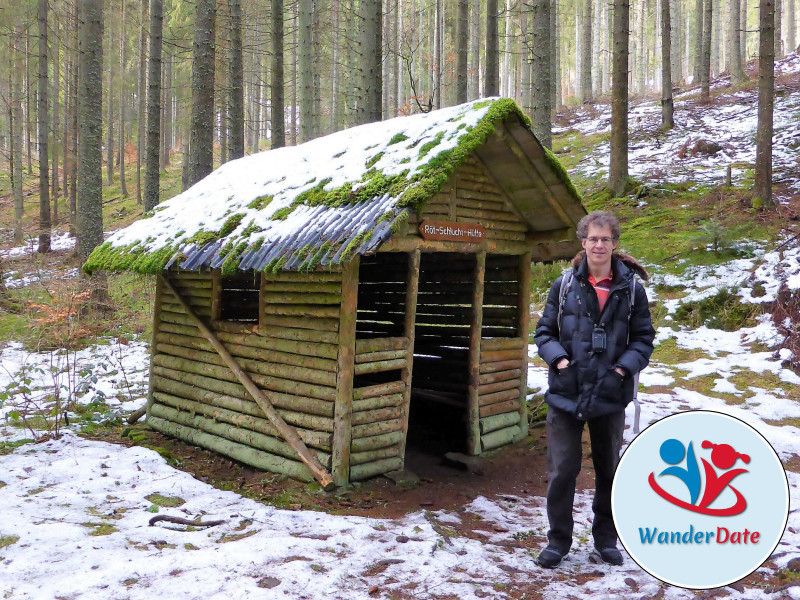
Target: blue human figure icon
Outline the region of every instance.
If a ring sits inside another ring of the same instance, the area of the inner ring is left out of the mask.
[[[666,440],[661,444],[660,451],[661,458],[668,464],[672,465],[661,472],[659,476],[666,475],[673,475],[682,480],[687,487],[690,494],[690,503],[694,505],[700,493],[701,483],[700,472],[693,448],[692,442],[689,442],[688,451],[684,448],[684,444],[675,438]],[[686,456],[686,468],[677,466]]]

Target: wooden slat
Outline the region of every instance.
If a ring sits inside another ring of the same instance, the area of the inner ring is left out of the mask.
[[[405,391],[406,387],[405,383],[401,381],[394,381],[387,383],[383,383],[371,386],[361,387],[354,389],[354,400],[366,399],[389,394],[402,393]]]
[[[390,351],[372,352],[360,354],[356,353],[356,364],[388,360],[392,360],[400,358],[405,358],[408,353],[408,350],[388,350]]]
[[[485,394],[479,397],[480,406],[486,406],[510,400],[519,399],[519,385],[517,384],[516,388]]]
[[[335,318],[311,318],[291,316],[271,315],[264,314],[260,320],[265,332],[269,331],[271,326],[283,328],[310,329],[321,331],[337,332],[339,329],[339,321],[338,316]]]
[[[519,400],[511,400],[509,401],[503,402],[480,407],[480,417],[482,418],[508,412],[518,412],[519,408]]]
[[[408,348],[410,340],[406,337],[386,337],[388,338],[365,339],[357,340],[355,347],[356,354],[363,354],[371,352],[375,352],[395,350],[404,350]]]
[[[514,359],[512,360],[507,360],[495,362],[483,363],[480,364],[480,374],[489,373],[494,373],[514,369],[522,369],[523,365],[521,359]]]
[[[509,380],[519,380],[523,370],[518,368],[519,369],[511,369],[506,371],[502,371],[494,373],[485,373],[480,375],[479,380],[480,385],[482,385]]]
[[[395,393],[361,399],[354,399],[353,404],[353,414],[366,411],[379,410],[385,408],[402,406],[404,395],[401,393]]]
[[[405,368],[407,363],[405,357],[404,358],[399,359],[357,364],[356,363],[354,371],[355,375],[361,375],[389,371],[396,370]]]
[[[481,363],[489,363],[510,360],[519,360],[520,350],[515,349],[488,351],[484,350],[481,355]]]

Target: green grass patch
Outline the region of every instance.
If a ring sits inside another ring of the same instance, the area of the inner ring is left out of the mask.
[[[8,455],[16,449],[20,447],[34,442],[34,439],[23,439],[10,442],[4,441],[0,443],[0,456]],[[1,483],[0,488],[4,487],[6,485],[4,482],[0,482]]]
[[[158,493],[154,493],[145,497],[148,501],[157,506],[164,508],[172,508],[181,506],[185,504],[185,500],[176,496],[172,497],[163,495]]]
[[[739,297],[726,288],[713,296],[696,302],[684,302],[676,310],[673,316],[676,322],[693,328],[705,325],[711,328],[733,331],[755,324],[755,319],[762,311],[761,306],[741,302]]]
[[[253,530],[241,533],[233,534],[227,534],[223,535],[216,540],[217,543],[227,543],[241,540],[252,536],[259,532],[257,530]]]
[[[114,533],[118,532],[118,529],[112,525],[108,523],[86,522],[81,524],[84,526],[93,530],[88,534],[91,536],[101,536],[110,535]]]
[[[16,535],[0,535],[0,548],[4,548],[15,544],[19,541],[20,537]]]
[[[709,358],[701,349],[694,349],[680,348],[673,337],[656,345],[652,357],[651,361],[671,365],[692,362],[702,358]]]

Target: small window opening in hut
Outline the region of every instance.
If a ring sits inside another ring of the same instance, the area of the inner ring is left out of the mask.
[[[408,443],[426,452],[436,453],[465,450],[468,391],[468,366],[473,293],[476,258],[474,254],[442,253],[423,253],[421,257],[419,287],[417,301],[412,387]]]
[[[220,281],[220,320],[247,323],[259,323],[259,308],[260,274],[255,272],[243,272],[230,276],[223,276]]]

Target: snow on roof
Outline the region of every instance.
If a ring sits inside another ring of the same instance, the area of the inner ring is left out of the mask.
[[[470,151],[484,143],[497,124],[514,115],[527,124],[527,118],[513,100],[492,98],[421,114],[362,125],[304,143],[251,155],[225,164],[186,191],[159,205],[154,212],[115,234],[93,252],[83,267],[88,272],[99,270],[129,270],[154,274],[178,262],[182,268],[221,267],[225,273],[241,269],[272,270],[305,270],[339,264],[358,254],[372,253],[435,193]],[[580,200],[564,173],[557,173],[569,193]],[[554,157],[546,154],[551,169],[561,168]]]

